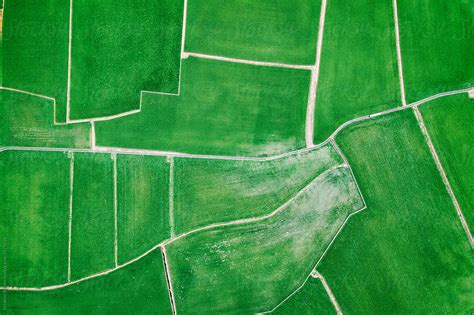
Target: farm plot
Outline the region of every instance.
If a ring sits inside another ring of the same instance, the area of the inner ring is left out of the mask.
[[[74,313],[88,314],[93,313],[113,313],[118,314],[129,313],[136,313],[149,314],[153,313],[164,314],[171,314],[171,307],[165,278],[161,252],[158,250],[132,264],[115,271],[104,277],[95,278],[55,290],[38,292],[24,291],[9,291],[5,293],[0,303],[2,311],[9,313],[19,313],[50,314],[60,314],[71,313],[72,308]]]
[[[24,90],[34,93],[45,95],[55,98],[58,106],[56,114],[58,122],[64,122],[66,117],[66,101],[68,66],[68,45],[69,1],[59,0],[46,0],[42,1],[30,0],[5,0],[3,25],[2,68],[2,86]]]
[[[472,2],[463,0],[449,1],[437,0],[426,2],[428,1],[398,0],[398,5],[400,29],[400,39],[403,62],[405,88],[408,102],[413,102],[437,93],[471,87],[474,83],[474,64],[472,56],[474,49],[474,11],[472,7]]]
[[[294,1],[273,1],[269,0],[253,1],[249,0],[241,1],[199,0],[195,1],[188,1],[186,43],[185,47],[186,51],[237,58],[264,61],[306,65],[315,64],[316,46],[321,1],[298,0]]]
[[[125,155],[117,155],[117,185],[118,255],[118,263],[124,263],[140,255],[165,239],[170,238],[169,213],[169,173],[170,164],[164,157]]]
[[[412,111],[407,110],[356,124],[343,131],[336,139],[349,160],[367,203],[367,209],[352,218],[344,228],[317,268],[325,276],[343,311],[347,310],[354,314],[409,313],[414,314],[451,314],[470,313],[474,304],[472,276],[474,257],[471,247]]]
[[[33,151],[5,151],[0,153],[0,188],[1,236],[0,243],[2,247],[0,265],[4,271],[1,276],[3,285],[14,286],[44,286],[67,282],[68,258],[69,169],[70,163],[66,154],[59,152],[49,153]]]
[[[391,0],[386,0],[374,2],[369,0],[346,1],[342,0],[328,1],[325,20],[324,37],[322,44],[321,60],[315,108],[314,129],[314,143],[322,142],[341,124],[353,118],[373,113],[399,105],[400,93],[397,68],[394,23]]]
[[[142,0],[129,1],[125,0],[106,1],[102,0],[90,0],[86,1],[74,1],[72,31],[72,54],[70,119],[81,119],[112,115],[140,108],[140,91],[145,90],[177,93],[180,62],[181,34],[183,19],[183,1],[169,0],[152,1]]]
[[[299,290],[272,313],[277,315],[290,314],[301,315],[305,314],[310,315],[319,314],[317,315],[337,314],[326,291],[320,280],[310,277],[301,289]]]
[[[141,113],[108,121],[96,122],[97,145],[131,148],[151,149],[206,154],[241,155],[272,155],[304,147],[305,129],[305,116],[310,78],[310,71],[281,68],[257,66],[189,57],[183,61],[181,89],[180,96],[143,93],[143,107]]]
[[[167,245],[168,258],[175,299],[178,313],[213,313],[218,312],[237,313],[249,313],[270,310],[301,285],[328,244],[349,214],[364,207],[348,168],[340,166],[327,171],[308,184],[297,196],[283,205],[279,210],[269,215],[247,223],[222,226],[191,234]]]
[[[290,198],[320,174],[330,168],[343,162],[329,144],[325,146],[279,158],[266,161],[249,161],[176,158],[174,164],[174,210],[176,235],[192,229],[214,223],[241,219],[270,213]]]
[[[466,94],[461,94],[432,101],[421,106],[420,110],[424,118],[426,126],[444,168],[447,174],[447,176],[463,212],[470,227],[474,229],[474,186],[473,182],[474,174],[474,126],[473,122],[474,112],[474,100],[468,98]]]
[[[54,125],[54,108],[55,104],[54,100],[42,98],[22,93],[0,89],[0,146],[7,146],[49,147],[84,148],[90,147],[90,129],[89,124]]]

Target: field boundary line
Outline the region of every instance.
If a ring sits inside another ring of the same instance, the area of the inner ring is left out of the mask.
[[[393,12],[394,18],[395,34],[396,44],[397,60],[399,79],[400,88],[401,96],[402,106],[407,106],[406,99],[405,91],[405,87],[403,75],[403,70],[401,50],[400,41],[399,27],[398,12],[398,7],[397,0],[392,0]]]
[[[342,315],[343,313],[334,295],[327,282],[321,273],[316,271],[317,272],[312,273],[312,277],[320,280],[334,307],[338,315]]]
[[[416,106],[413,109],[419,126],[421,131],[428,146],[439,173],[440,174],[445,187],[452,201],[467,237],[471,246],[474,247],[474,240],[466,220],[453,190],[451,186],[441,162],[435,148],[428,131],[425,125],[424,120],[420,112]]]
[[[175,235],[175,231],[174,214],[174,159],[173,157],[169,157],[169,190],[168,194],[169,202],[168,200],[169,206],[169,217],[170,233],[172,239]]]
[[[92,121],[90,123],[91,126],[90,131],[90,138],[91,148],[94,149],[95,149],[96,145],[96,138],[95,127],[95,123],[96,122]]]
[[[0,290],[15,291],[46,291],[58,289],[82,282],[91,279],[106,275],[114,271],[129,265],[143,258],[158,248],[166,246],[180,239],[201,231],[214,229],[220,227],[237,225],[261,221],[272,217],[285,209],[297,198],[309,189],[311,188],[315,181],[337,169],[342,168],[348,168],[343,165],[336,165],[326,170],[317,176],[303,188],[294,194],[293,197],[288,200],[271,212],[265,215],[261,216],[242,219],[212,224],[191,230],[181,234],[174,238],[165,240],[154,246],[142,254],[122,264],[120,264],[113,268],[69,282],[63,284],[40,287],[16,287],[12,286],[8,287],[1,287]]]
[[[118,220],[117,213],[118,209],[117,192],[117,156],[114,152],[113,154],[112,152],[111,157],[113,161],[113,183],[114,205],[114,257],[115,267],[119,266],[118,265]]]
[[[69,151],[68,156],[69,154],[70,164],[70,178],[69,185],[70,183],[69,202],[69,206],[68,229],[68,263],[67,280],[68,284],[71,280],[71,255],[72,233],[72,223],[73,201],[73,196],[74,174],[74,153]]]
[[[67,85],[66,106],[66,123],[68,123],[70,119],[70,96],[71,88],[72,56],[72,34],[73,12],[73,0],[69,0],[69,19],[68,40],[68,62],[67,81]],[[56,121],[56,116],[55,119]]]
[[[165,246],[160,246],[161,250],[165,274],[168,290],[170,301],[170,302],[172,309],[172,315],[176,315],[176,307],[173,290],[172,287],[171,274],[169,268],[168,260],[167,258]]]
[[[316,52],[316,57],[314,69],[312,69],[311,76],[310,86],[309,91],[306,115],[305,132],[305,138],[306,146],[310,147],[314,145],[313,141],[314,137],[314,120],[316,101],[317,87],[319,79],[320,69],[320,63],[322,51],[322,46],[324,30],[326,10],[327,6],[327,0],[322,0],[320,15],[320,19],[318,29],[318,34]]]
[[[281,63],[273,62],[259,61],[244,59],[228,57],[200,53],[190,52],[183,52],[181,58],[186,59],[191,56],[197,58],[215,60],[226,62],[237,63],[257,66],[272,67],[284,68],[304,70],[312,70],[316,67],[313,65],[302,65]]]

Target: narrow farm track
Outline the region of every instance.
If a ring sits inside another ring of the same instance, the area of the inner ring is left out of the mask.
[[[338,315],[342,315],[343,314],[339,305],[335,297],[325,279],[319,272],[312,274],[312,277],[320,280],[328,295]]]

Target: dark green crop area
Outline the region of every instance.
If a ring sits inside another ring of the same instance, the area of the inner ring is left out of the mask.
[[[202,59],[191,57],[183,61],[181,96],[150,94],[143,94],[143,107],[141,113],[96,123],[97,145],[150,149],[206,154],[241,155],[272,155],[304,147],[305,129],[305,118],[310,77],[310,71],[270,67],[266,67]]]
[[[338,127],[345,122],[356,117],[373,113],[396,106],[401,104],[400,97],[396,55],[395,35],[391,0],[372,1],[366,0],[347,1],[343,0],[328,1],[324,33],[320,69],[315,108],[314,133],[314,143],[319,143],[323,141]]]
[[[141,90],[172,92],[177,93],[180,62],[181,36],[183,7],[183,1],[169,0],[152,1],[144,0],[129,1],[125,0],[106,1],[102,0],[89,0],[85,1],[74,1],[72,48],[71,107],[71,119],[90,118],[111,115],[139,108]]]
[[[71,254],[71,281],[109,269],[114,267],[114,241],[115,235],[114,212],[114,192],[113,161],[110,154],[74,153],[74,163],[72,221]]]
[[[349,160],[367,204],[368,208],[350,219],[317,269],[323,274],[343,310],[350,310],[351,314],[463,314],[472,313],[474,303],[472,275],[474,264],[474,255],[471,247],[412,111],[407,110],[353,125],[337,137],[337,141]]]
[[[164,157],[125,155],[117,155],[117,206],[118,228],[118,257],[119,263],[124,263],[140,255],[170,236],[169,217],[169,163]]]
[[[57,115],[57,120],[64,122],[66,117],[66,102],[68,62],[68,36],[69,14],[69,1],[59,0],[6,0],[3,19],[3,43],[2,58],[3,63],[1,68],[2,74],[2,85],[8,87],[27,91],[55,98],[58,104]]]
[[[340,167],[322,174],[308,185],[296,196],[271,216],[256,221],[215,228],[195,233],[167,245],[168,258],[177,312],[186,314],[193,313],[252,313],[270,310],[301,285],[313,268],[315,263],[349,214],[364,207],[348,169]]]
[[[474,100],[469,98],[466,93],[436,100],[419,107],[431,138],[456,197],[470,227],[474,228],[474,139]]]
[[[307,281],[301,289],[300,289],[293,295],[275,310],[272,314],[281,315],[316,315],[323,315],[336,314],[335,309],[321,281],[310,276]]]
[[[63,314],[67,313],[86,314],[104,313],[109,314],[171,314],[171,310],[166,283],[161,253],[157,250],[138,261],[103,277],[94,278],[63,288],[51,291],[36,292],[10,291],[3,295],[0,303],[2,310],[9,314]]]
[[[474,11],[472,1],[468,0],[455,0],[451,1],[435,0],[430,1],[412,0],[398,0],[401,48],[403,64],[405,88],[408,102],[413,102],[437,93],[460,89],[472,86],[474,82],[474,60],[472,56],[474,49]]]
[[[0,90],[0,146],[7,146],[49,147],[76,148],[86,148],[90,147],[90,128],[88,124],[54,125],[54,101],[12,91],[4,90]]]
[[[301,0],[285,0],[281,1],[263,0],[256,1],[250,0],[231,0],[227,1],[213,0],[196,0],[188,1],[186,38],[185,51],[245,59],[293,64],[304,64],[309,65],[315,63],[316,47],[321,1]]]
[[[5,151],[0,153],[0,189],[1,237],[0,242],[2,246],[0,265],[3,271],[0,277],[2,281],[2,286],[27,286],[40,287],[67,282],[68,256],[68,239],[69,161],[66,154],[32,151]]]
[[[175,229],[178,234],[213,223],[229,221],[268,214],[276,209],[302,189],[321,173],[343,162],[329,144],[317,149],[267,161],[251,161],[196,159],[175,159],[174,190],[174,205]]]

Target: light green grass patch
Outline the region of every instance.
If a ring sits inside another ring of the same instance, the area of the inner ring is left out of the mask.
[[[90,128],[88,124],[54,125],[54,101],[37,97],[21,93],[4,90],[0,90],[0,145],[7,146],[50,147],[77,148],[86,148],[90,146]]]
[[[362,201],[348,169],[338,168],[321,175],[282,209],[271,217],[248,223],[215,228],[195,233],[168,245],[167,250],[172,282],[178,313],[249,313],[270,310],[301,285],[332,238],[349,214],[362,207]]]
[[[55,98],[58,104],[57,113],[57,120],[64,123],[66,116],[66,103],[67,81],[69,9],[69,1],[59,0],[6,0],[3,19],[3,44],[2,85],[8,87],[44,95]]]
[[[117,180],[118,254],[119,263],[124,263],[142,254],[160,242],[169,237],[170,233],[169,220],[169,206],[168,202],[169,192],[169,164],[164,157],[124,155],[117,155]]]
[[[305,314],[310,315],[336,314],[334,307],[321,281],[312,277],[311,276],[300,290],[299,290],[292,296],[275,310],[272,314],[290,314],[301,315]]]
[[[181,96],[144,94],[142,113],[107,121],[96,123],[97,145],[133,148],[153,149],[191,153],[237,155],[271,155],[300,148],[305,145],[305,117],[310,76],[310,71],[265,67],[202,59],[191,57],[183,61],[181,89]]]
[[[324,171],[342,162],[330,145],[326,145],[322,147],[267,161],[251,161],[175,158],[174,199],[175,228],[177,234],[191,230],[195,228],[219,222],[223,222],[268,214],[277,208]]]
[[[105,313],[110,314],[171,314],[171,310],[161,254],[158,250],[134,263],[107,275],[85,281],[63,288],[50,291],[35,292],[15,291],[8,291],[1,300],[2,310],[8,314],[12,313],[31,314],[64,314],[68,313],[87,314]]]
[[[211,0],[196,0],[188,2],[187,18],[186,51],[261,61],[279,62],[293,64],[314,64],[315,60],[318,29],[321,1],[300,0],[282,1],[262,0],[258,1],[246,0],[231,0],[227,1]]]
[[[330,0],[327,5],[320,69],[315,109],[314,134],[314,143],[322,142],[338,127],[345,122],[356,117],[378,112],[401,104],[397,67],[394,23],[391,0],[374,1],[366,0],[347,1],[343,0]]]
[[[0,152],[0,183],[1,243],[0,262],[3,271],[0,277],[4,286],[46,286],[67,282],[68,254],[68,220],[69,180],[69,161],[66,154],[55,152],[11,151]]]
[[[349,160],[367,204],[367,209],[350,219],[317,268],[325,277],[343,312],[358,314],[462,314],[472,313],[474,303],[472,275],[474,264],[474,255],[456,212],[411,109],[352,125],[337,137],[337,141]]]
[[[74,1],[72,55],[71,100],[71,119],[78,119],[112,115],[139,108],[141,90],[172,92],[177,93],[180,61],[181,37],[183,6],[183,1],[171,0],[150,1],[146,0],[117,0],[113,1],[96,0]]]
[[[114,196],[113,161],[110,154],[74,153],[74,172],[73,195],[71,252],[71,279],[74,280],[109,269],[114,267]]]
[[[461,94],[438,99],[421,106],[420,110],[424,118],[424,121],[447,176],[465,217],[471,228],[474,228],[474,119],[474,100],[468,98],[467,94]]]
[[[474,85],[474,62],[472,57],[474,49],[474,11],[472,1],[464,0],[445,1],[441,0],[424,1],[398,0],[401,49],[403,60],[404,79],[406,92],[408,102],[416,101],[438,93],[470,87]]]

